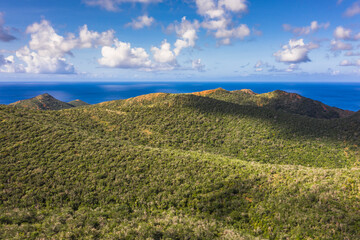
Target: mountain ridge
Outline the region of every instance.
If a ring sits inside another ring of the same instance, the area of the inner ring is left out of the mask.
[[[319,101],[304,97],[296,93],[291,93],[281,90],[276,90],[271,92],[259,94],[254,92],[250,89],[245,89],[229,91],[222,88],[217,88],[198,92],[188,93],[196,96],[207,97],[228,101],[242,105],[248,105],[271,108],[277,110],[281,110],[295,114],[304,115],[315,118],[323,118],[327,119],[340,118],[345,118],[355,114],[355,112],[349,110],[345,110],[327,105]],[[59,100],[46,93],[35,97],[19,101],[9,104],[9,105],[22,107],[41,110],[58,110],[90,105],[87,103],[78,99],[67,103]],[[157,98],[164,98],[170,94],[168,93],[152,93],[125,99],[128,102],[135,102],[150,101]],[[107,101],[99,104],[106,105]],[[111,102],[118,100],[108,101]]]
[[[266,93],[258,94],[249,89],[246,89],[230,91],[220,88],[216,89],[192,93],[195,95],[214,98],[231,102],[243,105],[248,105],[271,108],[277,110],[281,110],[296,114],[309,116],[315,118],[323,118],[328,119],[349,117],[355,113],[355,112],[334,107],[329,106],[319,101],[304,97],[296,93],[291,93],[281,90],[277,90]]]
[[[359,112],[350,117],[330,120],[305,116],[251,104],[241,104],[251,92],[244,91],[234,95],[222,90],[210,92],[209,97],[190,94],[169,94],[159,93],[58,111],[40,111],[17,107],[0,105],[0,227],[0,238],[9,239],[21,237],[25,239],[69,238],[76,239],[313,239],[359,239],[359,210],[360,176],[359,141],[360,121],[356,118]]]
[[[17,101],[8,105],[19,107],[32,109],[39,110],[58,110],[67,109],[75,107],[89,105],[89,104],[85,102],[78,99],[67,103],[59,100],[47,93],[45,93],[31,98]]]

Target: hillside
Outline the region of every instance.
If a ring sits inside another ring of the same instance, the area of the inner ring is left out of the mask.
[[[102,239],[360,239],[360,175],[359,171],[360,161],[359,144],[360,122],[357,117],[358,113],[348,118],[320,119],[255,105],[236,103],[236,93],[227,94],[235,98],[222,99],[206,94],[174,94],[156,93],[128,99],[101,103],[83,108],[73,108],[56,111],[38,111],[0,105],[0,238],[14,238],[37,239],[43,238]]]
[[[91,105],[81,100],[77,99],[78,100],[74,100],[67,103],[75,107],[84,106]]]
[[[281,110],[292,113],[317,118],[323,118],[327,119],[336,118],[341,118],[351,116],[354,112],[329,106],[318,101],[307,98],[295,93],[289,93],[284,91],[278,90],[269,93],[257,94],[251,90],[247,89],[232,91],[227,91],[220,88],[214,90],[192,93],[196,95],[204,96],[235,103],[243,105],[248,105],[271,108],[277,110]]]
[[[41,95],[40,95],[33,98],[18,101],[14,103],[9,104],[17,107],[39,110],[58,110],[71,108],[79,106],[90,105],[80,100],[76,100],[68,103],[64,102],[61,101],[46,93]]]

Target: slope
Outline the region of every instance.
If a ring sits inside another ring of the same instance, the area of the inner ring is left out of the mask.
[[[91,105],[81,100],[77,99],[78,100],[74,100],[67,103],[75,107],[84,106]]]
[[[11,105],[19,107],[34,109],[41,110],[56,110],[65,109],[73,107],[72,105],[58,100],[50,95],[46,93],[41,95],[40,95],[30,99],[22,100],[9,104]]]
[[[79,106],[81,106],[90,105],[80,100],[75,100],[68,103],[64,102],[61,101],[46,93],[32,98],[18,101],[9,105],[25,108],[39,110],[58,110],[71,108]]]
[[[192,93],[201,96],[205,96],[217,99],[244,105],[250,105],[271,108],[277,110],[281,110],[292,113],[303,115],[315,118],[325,118],[323,119],[341,118],[350,116],[355,112],[340,109],[335,107],[331,107],[320,102],[307,98],[295,93],[289,93],[284,91],[278,90],[272,92],[261,94],[257,94],[248,89],[229,91],[220,88],[214,90]]]
[[[259,238],[282,239],[359,239],[360,204],[359,198],[360,180],[358,168],[358,148],[359,140],[355,134],[359,132],[359,122],[350,118],[326,120],[307,117],[255,106],[246,106],[195,95],[153,94],[130,99],[103,103],[83,108],[74,108],[58,111],[36,111],[0,105],[0,210],[1,238],[38,238],[167,239],[254,239]]]

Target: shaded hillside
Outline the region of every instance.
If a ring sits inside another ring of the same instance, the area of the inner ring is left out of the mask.
[[[315,118],[323,118],[327,119],[336,118],[341,118],[350,116],[355,112],[340,109],[335,107],[331,107],[320,102],[307,98],[295,93],[289,93],[284,91],[278,90],[272,92],[261,94],[257,94],[248,89],[229,91],[220,88],[218,89],[192,93],[196,95],[205,96],[217,99],[231,102],[243,105],[250,105],[271,108],[277,110],[281,110],[296,114],[304,115]]]
[[[9,105],[26,108],[40,110],[58,110],[71,108],[79,106],[88,105],[88,104],[80,100],[76,100],[68,103],[64,102],[61,101],[46,93],[41,95],[40,95],[33,98],[18,101]]]
[[[356,115],[342,119],[317,119],[253,105],[238,104],[233,101],[189,94],[171,94],[157,93],[124,100],[112,101],[81,108],[72,108],[59,111],[38,111],[10,106],[0,106],[0,229],[0,238],[40,239],[44,238],[97,239],[360,239],[360,208],[359,141],[360,123]]]
[[[84,106],[91,105],[81,100],[77,99],[78,100],[74,100],[67,103],[75,107]]]

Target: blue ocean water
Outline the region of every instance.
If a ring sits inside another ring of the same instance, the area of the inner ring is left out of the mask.
[[[300,94],[300,95],[320,101],[328,105],[338,107],[344,109],[356,111],[360,110],[360,83],[307,83],[253,82],[155,82],[151,83],[147,82],[92,82],[88,83],[48,82],[47,83],[41,82],[0,82],[0,104],[8,104],[16,101],[34,97],[44,93],[48,93],[58,99],[66,102],[71,100],[80,99],[91,104],[120,99],[124,99],[140,95],[157,92],[176,93],[185,93],[213,89],[221,87],[227,90],[252,89],[254,92],[261,93],[277,90],[277,89]]]

